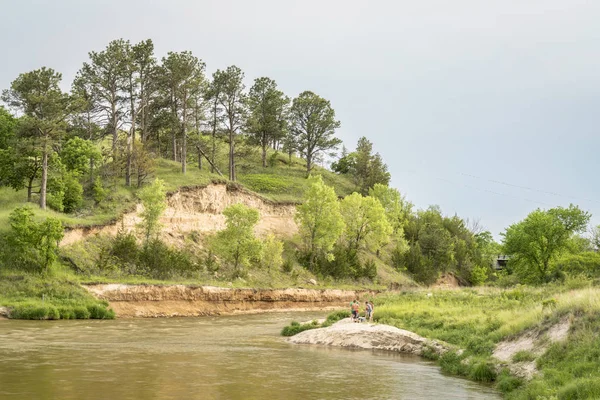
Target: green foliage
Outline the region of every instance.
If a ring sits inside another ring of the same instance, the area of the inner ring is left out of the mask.
[[[284,177],[280,176],[263,174],[252,174],[250,175],[246,175],[243,179],[243,183],[248,186],[252,190],[258,192],[274,193],[278,193],[284,191],[291,186],[289,180]]]
[[[345,155],[337,162],[331,165],[334,172],[351,174],[358,190],[362,195],[367,195],[374,185],[379,185],[388,186],[391,176],[387,169],[387,165],[383,161],[379,153],[372,154],[373,144],[365,137],[361,137],[358,142],[357,147],[355,152]]]
[[[143,221],[139,226],[147,243],[153,236],[157,235],[160,229],[159,218],[167,207],[166,200],[165,182],[158,178],[157,177],[152,184],[145,187],[137,193],[144,208],[140,215]]]
[[[562,271],[570,275],[582,275],[591,278],[600,277],[600,253],[594,252],[584,252],[579,254],[565,254],[556,259],[552,264],[552,268],[556,270]]]
[[[8,149],[10,144],[12,144],[16,134],[17,119],[10,114],[4,107],[0,106],[0,150]]]
[[[41,166],[42,172],[41,176],[42,180],[40,194],[40,208],[46,209],[46,188],[48,173],[48,159],[53,152],[52,143],[58,140],[63,135],[67,117],[71,111],[71,98],[60,89],[60,83],[62,75],[49,68],[44,67],[40,69],[21,74],[11,84],[11,88],[2,92],[2,100],[11,106],[20,110],[25,115],[22,119],[21,135],[31,139],[32,146],[41,153],[42,161]]]
[[[489,268],[488,268],[481,266],[474,266],[472,270],[471,269],[470,281],[474,286],[478,286],[482,285],[487,281],[488,277]]]
[[[496,385],[497,389],[506,394],[511,392],[517,389],[523,385],[523,380],[510,374],[509,370],[503,369],[498,376],[496,381]]]
[[[67,174],[64,179],[64,195],[62,203],[64,208],[64,212],[71,213],[77,210],[82,206],[83,202],[83,187],[75,177],[71,174]]]
[[[94,201],[96,205],[98,205],[105,199],[107,195],[107,191],[104,189],[101,178],[100,177],[96,177],[93,184],[92,189],[92,198]]]
[[[341,140],[335,137],[335,129],[340,128],[340,122],[335,119],[335,112],[331,106],[330,102],[309,91],[305,91],[294,99],[290,111],[290,132],[294,137],[295,148],[299,151],[306,160],[307,167],[306,168],[307,174],[311,173],[314,161],[323,154],[335,149],[341,144]]]
[[[211,248],[215,254],[233,267],[235,276],[243,276],[245,267],[249,266],[251,261],[259,259],[262,252],[261,242],[255,236],[253,230],[259,219],[259,214],[257,210],[246,206],[242,204],[235,204],[222,211],[226,218],[226,228],[216,234],[213,239],[211,244]]]
[[[346,197],[341,201],[340,208],[345,227],[344,240],[348,248],[358,251],[364,248],[373,251],[377,250],[388,241],[393,229],[389,223],[385,213],[385,210],[379,201],[372,197],[364,197],[356,192],[351,195]]]
[[[315,319],[309,323],[301,324],[296,321],[291,322],[290,326],[286,326],[282,329],[281,334],[283,336],[290,337],[307,330],[314,329],[321,327]]]
[[[299,227],[299,233],[304,245],[304,250],[309,259],[309,267],[314,269],[316,258],[330,253],[336,241],[340,236],[344,228],[344,224],[340,210],[340,206],[334,191],[332,188],[325,185],[321,176],[309,177],[311,185],[306,192],[303,204],[298,206],[295,219]]]
[[[266,77],[256,78],[254,84],[250,89],[247,101],[249,112],[249,117],[247,123],[247,130],[252,133],[253,142],[259,145],[262,150],[262,159],[263,167],[267,167],[267,148],[272,142],[281,140],[285,136],[287,128],[287,110],[290,100],[282,92],[278,90],[275,81]]]
[[[495,381],[496,377],[497,376],[493,365],[487,362],[477,362],[472,364],[469,371],[469,377],[475,381],[484,382],[491,382]]]
[[[18,268],[36,271],[47,271],[49,266],[57,259],[58,244],[64,235],[62,223],[58,220],[50,217],[41,222],[36,222],[33,217],[33,213],[31,209],[27,207],[22,207],[14,209],[9,218],[11,228],[6,237],[6,244],[8,247],[3,249],[2,253],[6,264]]]
[[[276,270],[280,268],[283,264],[283,260],[282,256],[283,250],[283,242],[276,239],[274,235],[270,234],[263,240],[262,246],[261,259],[261,263],[263,267],[270,270],[272,268]]]
[[[85,289],[77,283],[64,278],[55,276],[51,273],[42,275],[12,271],[0,271],[0,306],[7,306],[10,311],[10,317],[16,319],[83,319],[90,318],[88,307],[102,308],[103,318],[114,318],[114,313],[107,309],[108,303],[97,300]]]
[[[90,172],[90,165],[101,162],[101,154],[97,147],[89,140],[87,140],[77,137],[73,137],[66,142],[60,153],[60,157],[68,172],[70,172],[76,176],[81,176]]]
[[[581,210],[572,204],[569,208],[557,207],[546,211],[538,209],[529,214],[524,220],[508,227],[503,234],[505,252],[512,257],[509,263],[511,267],[523,281],[534,283],[547,281],[551,278],[552,268],[552,262],[566,249],[573,234],[582,231],[586,226],[590,218],[590,214]]]

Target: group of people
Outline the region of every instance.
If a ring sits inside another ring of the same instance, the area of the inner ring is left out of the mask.
[[[360,302],[356,299],[350,303],[351,311],[351,320],[354,322],[358,322],[367,321],[372,322],[373,317],[374,305],[372,301],[365,301],[365,317],[360,317]]]

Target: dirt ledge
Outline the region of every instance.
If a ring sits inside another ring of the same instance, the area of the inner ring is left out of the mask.
[[[356,299],[371,298],[377,292],[363,290],[309,289],[290,288],[286,289],[242,289],[207,286],[179,285],[135,285],[113,284],[84,285],[95,297],[108,301],[111,307],[119,318],[138,317],[169,317],[192,316],[225,315],[294,310],[322,310],[333,309],[347,306],[350,301]]]

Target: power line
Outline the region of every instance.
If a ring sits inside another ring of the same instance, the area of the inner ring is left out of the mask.
[[[515,196],[487,189],[481,188],[467,184],[454,182],[445,178],[444,178],[438,176],[428,175],[438,180],[455,185],[462,186],[471,189],[492,194],[519,200],[522,200],[533,203],[550,207],[554,207],[555,205],[523,197]],[[411,169],[407,172],[419,174],[419,171]]]
[[[516,188],[537,192],[554,196],[566,198],[579,201],[584,201],[596,203],[600,204],[600,202],[592,199],[573,197],[575,196],[566,195],[558,193],[530,187],[518,185],[492,179],[481,177],[474,175],[460,172],[458,174],[469,177],[488,181],[494,183]]]

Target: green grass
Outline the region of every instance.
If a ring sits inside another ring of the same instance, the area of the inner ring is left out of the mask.
[[[9,308],[11,318],[20,319],[111,319],[115,316],[113,311],[108,309],[108,302],[98,300],[76,282],[69,273],[55,266],[49,275],[39,275],[5,270],[0,273],[0,305]]]
[[[253,148],[243,158],[239,156],[237,169],[238,181],[243,187],[273,201],[297,203],[301,201],[308,184],[306,177],[305,163],[301,158],[293,157],[290,165],[287,155],[278,153],[273,156],[273,165],[266,168],[262,167],[260,155],[257,148]],[[49,216],[58,218],[67,226],[90,226],[107,224],[116,220],[125,212],[134,208],[137,201],[135,194],[138,188],[127,188],[121,178],[117,187],[112,189],[108,188],[108,196],[99,206],[95,206],[91,200],[87,199],[83,207],[73,214],[66,214],[49,210],[43,211],[38,208],[36,203],[26,203],[27,194],[26,190],[15,191],[6,187],[0,187],[0,233],[8,229],[8,217],[13,208],[30,204],[39,220]],[[158,177],[164,180],[168,191],[174,191],[181,187],[203,186],[213,182],[228,182],[227,172],[226,144],[220,142],[217,163],[225,177],[211,172],[208,163],[204,163],[203,169],[199,170],[195,162],[189,162],[186,175],[181,174],[181,163],[159,158],[155,161],[155,170],[151,178]],[[312,173],[322,175],[325,183],[333,187],[339,196],[349,195],[356,189],[349,176],[339,175],[317,166]],[[38,198],[35,194],[32,201],[36,202]],[[274,154],[274,150],[269,150],[269,156]]]
[[[461,353],[451,351],[445,354],[438,360],[443,371],[483,382],[493,382],[510,399],[600,399],[600,338],[600,288],[589,287],[580,289],[570,289],[565,286],[553,285],[539,288],[520,287],[509,290],[488,288],[441,291],[409,291],[399,294],[380,295],[376,298],[374,318],[378,322],[413,331],[425,337],[444,341],[457,349],[464,349]],[[545,353],[540,356],[528,351],[516,353],[512,362],[535,361],[540,371],[531,382],[526,382],[499,368],[499,362],[491,356],[496,343],[509,338],[513,338],[530,329],[545,329],[567,316],[573,320],[568,340],[551,344]]]

